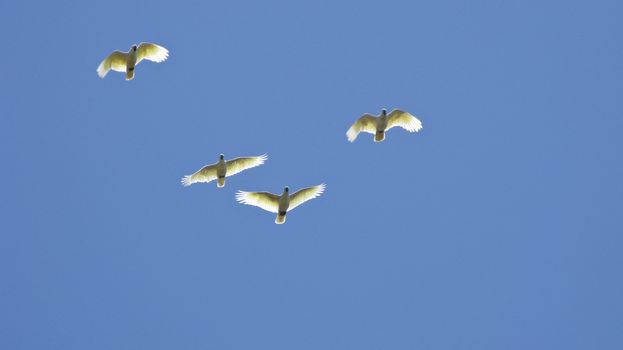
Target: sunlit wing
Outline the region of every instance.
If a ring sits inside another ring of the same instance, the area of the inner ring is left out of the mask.
[[[255,206],[259,207],[265,210],[270,212],[277,213],[279,205],[279,196],[268,192],[252,192],[238,191],[236,194],[236,200],[243,204]]]
[[[357,120],[348,130],[346,134],[349,141],[354,142],[360,132],[366,132],[370,133],[375,134],[376,130],[376,117],[369,114],[365,114]]]
[[[226,176],[231,176],[250,168],[256,167],[264,163],[267,159],[267,155],[265,154],[260,156],[254,157],[245,157],[237,158],[230,160],[226,161],[226,165],[227,169]]]
[[[326,185],[324,183],[319,185],[299,190],[290,196],[289,210],[293,209],[305,202],[312,199],[317,197],[322,194],[325,189]]]
[[[151,43],[141,43],[137,49],[137,60],[136,65],[144,59],[159,63],[166,60],[168,56],[168,50],[161,46]]]
[[[98,75],[103,79],[111,69],[115,71],[121,72],[125,72],[126,68],[127,57],[127,53],[116,50],[103,60],[98,67],[97,70]]]
[[[208,165],[203,167],[203,168],[191,175],[184,176],[181,181],[182,185],[186,187],[192,184],[201,182],[206,183],[210,182],[217,179],[217,168],[216,164],[211,164],[213,165]]]
[[[409,113],[396,109],[391,112],[388,116],[387,130],[397,126],[401,127],[410,132],[416,132],[422,129],[422,125],[421,121]]]

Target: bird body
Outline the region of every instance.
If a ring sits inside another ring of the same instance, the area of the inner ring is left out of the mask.
[[[225,183],[225,178],[227,174],[227,167],[226,163],[223,158],[224,157],[221,157],[218,162],[216,166],[217,178],[217,187],[224,187]]]
[[[277,214],[275,221],[276,224],[283,224],[286,220],[286,214],[303,203],[317,197],[324,192],[326,184],[324,184],[302,189],[291,195],[289,193],[289,189],[286,185],[281,195],[277,195],[269,192],[252,192],[238,191],[236,195],[236,200],[243,204],[257,206],[267,211],[272,212]]]
[[[346,134],[349,141],[354,142],[360,132],[365,132],[374,134],[374,142],[380,142],[384,140],[386,131],[397,126],[401,127],[410,132],[416,132],[422,129],[422,125],[421,121],[409,113],[398,109],[393,110],[391,113],[387,114],[387,110],[383,109],[378,117],[366,113],[357,120],[348,130]]]
[[[131,50],[129,51],[126,62],[126,80],[132,80],[134,77],[134,71],[137,61],[137,46],[133,45]]]
[[[385,110],[384,109],[380,116],[376,121],[376,129],[374,141],[376,142],[380,142],[384,140],[385,138],[385,131],[387,127],[387,115]]]
[[[182,177],[181,183],[186,187],[199,182],[209,183],[214,180],[217,180],[217,187],[225,187],[225,178],[236,174],[247,169],[258,166],[264,163],[267,158],[267,155],[263,155],[255,157],[242,157],[229,160],[225,160],[223,154],[221,154],[217,163],[205,166],[193,174]]]
[[[290,197],[288,191],[289,191],[287,186],[283,192],[279,200],[278,212],[275,221],[276,224],[281,224],[285,223],[286,217],[287,212],[290,204]]]
[[[161,46],[151,43],[140,43],[142,44],[132,46],[128,53],[117,50],[112,53],[103,60],[97,68],[97,72],[100,77],[104,78],[110,70],[126,73],[126,80],[132,80],[134,77],[135,66],[144,59],[159,63],[165,61],[168,56],[168,50]]]

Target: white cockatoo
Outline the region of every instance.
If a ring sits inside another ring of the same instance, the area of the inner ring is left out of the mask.
[[[191,175],[184,176],[180,182],[185,186],[189,186],[192,184],[200,182],[208,183],[216,179],[217,181],[217,187],[225,187],[225,177],[229,177],[250,168],[252,168],[263,164],[268,157],[266,154],[254,157],[242,157],[229,160],[225,160],[223,154],[220,154],[219,160],[216,164],[207,165]]]
[[[422,129],[422,125],[421,121],[409,113],[398,109],[393,110],[391,113],[387,114],[386,109],[382,109],[381,114],[377,117],[366,113],[357,120],[348,130],[346,134],[349,141],[354,142],[360,132],[365,132],[374,134],[374,142],[382,142],[385,138],[385,132],[390,129],[397,126],[401,127],[410,132],[416,132]]]
[[[252,192],[238,191],[236,195],[236,200],[243,204],[256,206],[270,212],[277,213],[275,224],[281,224],[285,223],[287,212],[297,207],[307,201],[317,197],[322,194],[326,186],[324,183],[319,185],[302,189],[291,195],[289,193],[289,187],[285,187],[282,194],[278,195],[267,192]]]
[[[97,69],[97,72],[100,78],[104,78],[111,69],[115,71],[126,73],[126,80],[130,80],[134,78],[134,70],[136,65],[137,65],[144,59],[159,63],[165,61],[168,56],[168,50],[165,48],[156,44],[143,42],[138,45],[133,45],[128,53],[117,50],[112,53],[101,62]]]

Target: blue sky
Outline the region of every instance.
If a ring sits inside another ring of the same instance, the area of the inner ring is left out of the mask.
[[[0,349],[619,349],[623,347],[622,161],[623,3],[615,1],[546,1],[210,2],[6,2],[0,3],[0,27],[3,48],[0,87],[0,152],[4,165],[0,174]],[[275,226],[273,214],[235,203],[235,190],[280,191],[286,184],[294,189],[326,182],[326,193],[292,212],[285,225]],[[402,108],[418,116],[425,127],[418,135],[391,129],[385,142],[376,145],[368,134],[349,144],[344,132],[361,113],[378,113],[381,108]],[[131,83],[115,72],[100,80],[94,69],[112,51],[143,41],[157,42],[171,51],[165,64],[141,63]],[[219,152],[231,157],[269,153],[267,164],[231,178],[222,190],[211,184],[182,188],[179,178],[217,160]]]

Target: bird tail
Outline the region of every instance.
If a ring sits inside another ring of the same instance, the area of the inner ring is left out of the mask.
[[[275,221],[276,224],[284,224],[286,220],[286,214],[284,213],[278,213],[278,214]]]
[[[223,178],[218,178],[217,181],[217,187],[221,188],[225,186],[225,177],[221,177]]]
[[[385,138],[385,132],[383,131],[377,131],[375,135],[374,141],[376,142],[380,142],[384,140]]]
[[[132,80],[134,77],[134,72],[133,68],[132,70],[127,69],[129,70],[126,70],[126,80]]]

